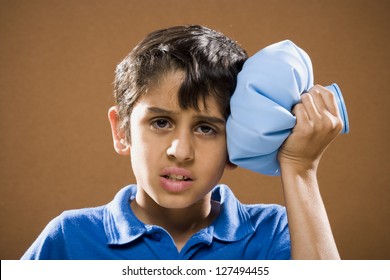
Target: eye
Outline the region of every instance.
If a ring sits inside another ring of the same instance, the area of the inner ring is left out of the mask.
[[[167,129],[171,127],[171,125],[169,121],[165,119],[158,119],[154,120],[151,124],[153,128],[158,129]]]
[[[197,127],[196,131],[201,134],[207,136],[212,136],[216,134],[216,130],[211,127],[207,125],[201,125]]]

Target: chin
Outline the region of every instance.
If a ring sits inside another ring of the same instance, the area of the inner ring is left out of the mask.
[[[161,202],[157,202],[157,204],[161,207],[168,209],[183,209],[188,207],[194,204],[192,203],[183,203],[176,201],[177,202],[162,201]]]
[[[155,202],[161,207],[169,209],[183,209],[191,206],[195,204],[199,200],[193,199],[187,199],[182,196],[171,196],[167,197],[160,197],[159,199],[155,199]]]

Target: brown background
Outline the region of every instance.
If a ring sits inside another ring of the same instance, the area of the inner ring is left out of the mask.
[[[51,219],[66,209],[100,205],[108,202],[121,187],[134,181],[127,158],[117,156],[112,147],[110,131],[106,113],[112,102],[112,81],[115,66],[145,34],[156,29],[173,25],[195,23],[216,29],[235,39],[251,54],[269,44],[289,38],[308,52],[312,59],[317,83],[326,84],[337,82],[342,90],[347,104],[352,133],[338,138],[328,150],[320,166],[319,177],[321,188],[341,256],[346,259],[390,259],[389,217],[390,209],[388,148],[389,142],[389,29],[390,1],[355,0],[297,1],[268,0],[194,1],[176,0],[108,1],[64,0],[58,1],[0,0],[0,198],[0,259],[18,259]],[[279,178],[265,176],[238,169],[227,173],[221,182],[228,183],[243,202],[284,203]]]

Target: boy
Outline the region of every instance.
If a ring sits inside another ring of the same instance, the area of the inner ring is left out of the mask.
[[[242,205],[226,185],[217,185],[225,168],[235,168],[228,160],[226,141],[226,121],[229,114],[229,99],[235,88],[236,77],[247,57],[246,53],[234,42],[220,33],[201,26],[178,26],[151,33],[133,49],[131,53],[117,66],[114,93],[117,106],[110,108],[108,115],[112,130],[114,148],[119,155],[130,156],[137,184],[123,188],[109,204],[95,208],[67,211],[52,221],[22,258],[27,259],[290,259],[339,258],[316,180],[316,172],[320,157],[327,146],[340,132],[342,125],[333,95],[321,86],[316,86],[302,96],[302,103],[296,105],[293,112],[298,119],[293,131],[280,150],[279,157],[289,225],[285,208],[277,205]]]

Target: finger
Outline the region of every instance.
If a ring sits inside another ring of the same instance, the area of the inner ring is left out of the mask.
[[[335,95],[331,91],[324,87],[323,86],[323,90],[322,97],[324,102],[328,110],[331,114],[340,118],[340,114],[336,99]]]
[[[309,117],[306,111],[305,106],[301,103],[299,103],[295,105],[292,111],[293,115],[296,116],[296,126],[299,126],[310,121]]]
[[[324,114],[328,109],[326,103],[325,103],[323,98],[324,90],[325,89],[320,86],[317,85],[310,89],[309,94],[312,96],[315,107],[319,114]]]
[[[317,109],[314,102],[312,95],[308,93],[304,93],[301,97],[301,100],[309,119],[314,121],[320,118],[320,114]]]
[[[330,131],[330,130],[334,131],[338,131],[341,125],[342,129],[342,121],[338,109],[337,103],[334,96],[332,92],[321,86],[316,85],[309,91],[309,95],[312,97],[316,111],[320,114],[318,119],[311,119],[313,120],[317,130]],[[310,114],[308,116],[312,118]]]

